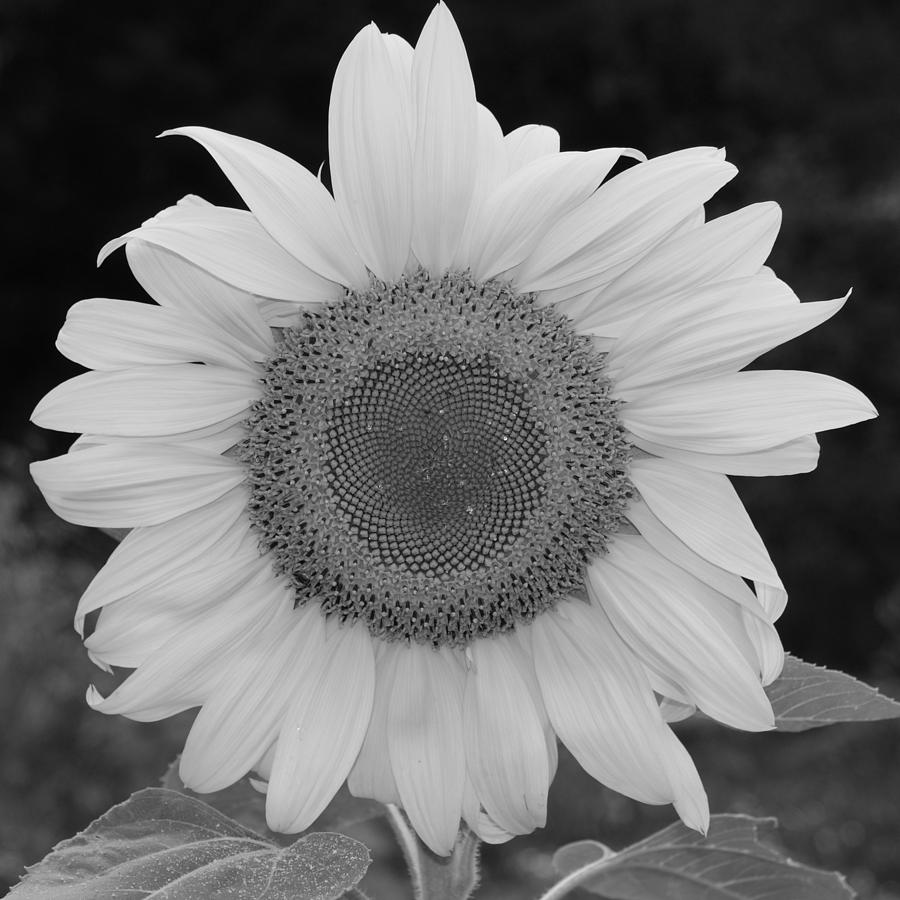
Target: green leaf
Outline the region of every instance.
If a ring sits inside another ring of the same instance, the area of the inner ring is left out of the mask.
[[[199,800],[174,791],[153,788],[140,791],[93,822],[84,832],[59,844],[44,860],[29,869],[25,879],[8,894],[15,900],[173,900],[203,900],[214,897],[223,900],[334,900],[356,885],[364,875],[370,861],[367,847],[341,834],[311,833],[283,849]]]
[[[855,895],[840,874],[813,869],[793,861],[769,842],[777,824],[774,819],[761,819],[738,815],[717,815],[712,817],[707,838],[677,823],[611,856],[602,844],[596,845],[594,861],[590,861],[590,842],[583,841],[560,849],[554,856],[554,865],[565,879],[546,893],[545,898],[562,897],[576,886],[611,900],[793,900],[851,900]]]
[[[603,843],[593,840],[581,840],[564,846],[558,849],[554,855],[553,860],[554,869],[561,874],[568,874],[589,865],[594,864],[616,855],[615,851]]]
[[[766,689],[776,717],[776,729],[783,731],[795,732],[842,722],[880,720],[900,717],[900,703],[881,694],[875,689],[844,673],[816,666],[788,654],[782,675]]]
[[[286,845],[297,837],[273,832],[267,828],[265,812],[265,794],[258,791],[251,785],[249,778],[245,778],[223,790],[208,794],[197,794],[186,787],[178,775],[179,757],[175,758],[161,780],[162,787],[197,798],[276,843]],[[387,810],[384,805],[373,800],[353,797],[344,783],[325,809],[310,827],[309,831],[343,832],[355,825],[385,815]]]
[[[178,792],[197,799],[250,829],[259,836],[263,836],[275,843],[285,846],[292,842],[297,836],[286,835],[270,831],[267,826],[265,812],[265,795],[256,790],[250,783],[249,779],[245,778],[225,789],[207,794],[197,794],[186,787],[180,778],[178,770],[180,756],[176,758],[170,765],[161,780],[161,786],[166,789]]]

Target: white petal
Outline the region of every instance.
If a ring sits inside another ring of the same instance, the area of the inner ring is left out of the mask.
[[[233,659],[241,656],[273,618],[288,616],[293,611],[270,601],[272,597],[259,583],[251,583],[244,591],[238,591],[224,599],[220,609],[197,626],[181,632],[157,650],[105,700],[93,686],[88,693],[88,702],[93,708],[108,714],[122,714],[138,721],[153,721],[168,717],[203,703],[228,671]],[[282,587],[272,581],[268,589],[283,597]]]
[[[391,764],[404,809],[417,833],[433,852],[445,857],[452,851],[459,828],[465,772],[465,755],[462,736],[462,706],[465,675],[459,662],[448,653],[414,643],[410,647],[398,647],[396,676],[389,709],[388,742]]]
[[[516,273],[516,283],[521,291],[544,291],[575,284],[591,277],[595,289],[610,281],[631,266],[669,231],[736,174],[735,168],[716,156],[696,153],[662,156],[637,165],[606,182],[580,206],[560,220],[546,235]]]
[[[545,706],[533,663],[533,651],[530,628],[519,627],[511,634],[512,640],[518,644],[526,662],[520,666],[523,676],[524,683],[531,695],[533,704],[540,720],[544,731],[548,762],[548,778],[550,783],[555,777],[558,765],[558,740]]]
[[[663,700],[673,700],[680,707],[689,706],[691,710],[690,715],[696,713],[696,706],[681,686],[669,677],[664,675],[642,662],[643,671],[655,693],[662,699],[660,705],[662,714]]]
[[[621,410],[622,423],[639,438],[678,449],[709,453],[738,454],[768,449],[812,433],[841,427],[874,417],[876,410],[863,394],[844,382],[823,374],[799,371],[762,370],[741,372],[696,382],[681,383],[635,392]]]
[[[583,328],[595,327],[607,319],[615,320],[622,317],[623,312],[658,303],[664,298],[713,282],[753,275],[759,271],[770,251],[779,230],[781,219],[781,210],[775,203],[758,203],[718,218],[666,240],[600,291],[594,302],[592,311],[578,323]]]
[[[42,427],[62,431],[129,435],[162,436],[212,425],[246,411],[261,394],[258,374],[215,366],[182,363],[162,366],[145,366],[111,371],[87,372],[60,384],[42,399],[32,414],[32,421]]]
[[[763,266],[755,275],[744,278],[734,278],[716,285],[708,286],[710,290],[719,292],[722,311],[729,310],[738,311],[748,308],[758,308],[764,306],[788,306],[801,303],[800,299],[789,285],[777,277],[769,267]]]
[[[417,129],[413,165],[413,223],[412,248],[420,263],[436,275],[447,269],[457,249],[468,214],[475,181],[478,125],[474,84],[465,49],[455,21],[446,6],[441,3],[431,13],[416,44],[412,74]]]
[[[809,472],[817,467],[819,455],[819,443],[814,435],[804,435],[777,446],[749,453],[720,454],[699,452],[670,447],[630,435],[630,442],[648,453],[698,468],[731,475],[758,476],[788,475]]]
[[[667,727],[663,733],[661,754],[674,795],[673,804],[677,813],[685,825],[706,836],[710,822],[709,802],[695,765],[690,755],[671,729]]]
[[[452,268],[461,270],[472,267],[472,261],[478,250],[478,223],[482,220],[489,197],[507,175],[507,165],[501,128],[493,114],[483,105],[477,104],[477,141],[475,182],[466,222],[463,228],[461,238],[452,262]]]
[[[670,723],[683,721],[691,717],[696,713],[696,709],[695,705],[688,703],[684,703],[663,695],[660,699],[659,710],[665,722]]]
[[[564,215],[585,201],[597,188],[621,155],[640,156],[637,152],[618,148],[608,148],[584,153],[570,152],[545,156],[523,167],[503,181],[489,197],[472,238],[473,254],[472,271],[478,281],[491,278],[522,262],[548,230]]]
[[[624,333],[616,343],[608,358],[610,377],[615,381],[615,395],[628,400],[635,392],[652,386],[680,380],[695,380],[736,372],[763,353],[820,325],[836,313],[845,303],[844,298],[831,301],[802,303],[719,314],[690,301],[680,304],[679,308],[658,316],[648,316],[640,324]]]
[[[187,449],[213,454],[224,454],[247,436],[246,414],[242,412],[208,426],[187,431],[167,433],[163,440],[169,444],[181,446]],[[92,446],[125,443],[160,443],[160,437],[151,435],[113,435],[88,432],[77,438],[70,448],[70,452]]]
[[[280,328],[291,327],[298,324],[300,310],[304,308],[315,308],[315,305],[300,305],[284,301],[265,299],[258,302],[259,314],[271,328]]]
[[[752,591],[743,578],[713,564],[693,551],[655,516],[644,502],[637,500],[629,505],[627,517],[638,529],[641,535],[655,550],[702,582],[741,606],[741,618],[748,637],[755,650],[759,670],[765,684],[769,684],[780,673],[783,663],[784,653],[779,636],[771,623],[783,610],[787,595],[780,582],[767,586],[762,582],[755,582],[758,593],[770,592],[765,603]],[[654,684],[654,689],[663,694],[671,693],[671,686]],[[686,709],[683,703],[675,705]],[[677,717],[666,721],[678,721]]]
[[[535,160],[548,155],[559,153],[560,149],[560,137],[558,132],[550,126],[533,124],[529,124],[518,127],[505,136],[504,141],[508,164],[508,171],[512,173]]]
[[[391,765],[388,740],[388,713],[395,682],[399,657],[404,648],[398,643],[379,642],[376,649],[375,690],[371,717],[361,749],[347,779],[348,789],[354,796],[374,799],[385,804],[392,803],[400,806],[401,800]]]
[[[271,768],[277,743],[273,742],[267,749],[254,766],[254,771],[260,776],[259,780],[251,777],[249,780],[252,787],[260,793],[265,794],[268,790],[268,782],[271,772]]]
[[[647,458],[632,461],[630,477],[653,514],[689,547],[702,557],[715,565],[744,577],[780,587],[781,583],[764,544],[729,479],[718,473],[702,471],[663,459]]]
[[[228,534],[221,550],[217,547],[201,559],[147,588],[138,591],[103,608],[94,630],[85,641],[85,646],[93,657],[108,665],[131,668],[140,666],[150,654],[188,628],[202,628],[205,619],[218,613],[224,599],[237,591],[249,591],[250,582],[266,586],[275,579],[270,560],[260,558],[257,536],[246,530],[238,543]]]
[[[213,501],[244,480],[245,474],[241,466],[226,458],[165,445],[142,445],[93,446],[75,453],[33,463],[30,468],[31,474],[51,508],[63,518],[77,524],[113,528],[127,528],[161,523]]]
[[[590,290],[579,296],[559,302],[557,308],[566,313],[576,323],[579,331],[590,335],[617,339],[630,331],[651,323],[661,316],[679,313],[685,305],[713,315],[741,311],[746,308],[783,305],[787,295],[799,304],[799,299],[788,286],[764,267],[754,275],[704,284],[674,294],[652,295],[645,297],[643,303],[623,303],[612,308],[598,307],[598,298],[603,296],[604,290]],[[653,253],[665,247],[671,238],[671,234],[659,243]],[[557,291],[546,295],[551,299],[565,292]],[[681,233],[681,229],[677,227],[672,231]]]
[[[465,781],[463,799],[463,808],[465,821],[475,834],[483,841],[490,844],[498,844],[507,842],[516,836],[502,829],[482,808],[470,779],[466,777]]]
[[[330,801],[347,776],[362,745],[372,710],[375,672],[372,639],[363,625],[357,623],[351,626],[338,626],[327,640],[309,640],[307,655],[298,661],[293,680],[291,705],[285,716],[274,757],[266,804],[267,823],[271,829],[287,833],[302,831],[310,825]]]
[[[526,663],[518,646],[508,635],[501,635],[490,639],[477,641],[469,648],[472,665],[467,677],[464,707],[464,725],[468,772],[482,805],[503,830],[522,835],[543,825],[546,819],[546,801],[549,784],[549,762],[544,731],[532,694],[526,683]]]
[[[176,576],[186,567],[191,567],[220,547],[230,555],[250,526],[244,515],[248,498],[245,487],[237,487],[211,503],[157,526],[134,529],[126,535],[88,586],[79,602],[75,617],[75,628],[83,637],[84,619],[88,613],[140,591],[146,591],[160,582]]]
[[[68,358],[87,368],[104,370],[124,368],[141,365],[161,365],[175,363],[202,362],[257,371],[253,361],[261,357],[252,344],[238,340],[209,321],[203,322],[174,308],[163,308],[152,304],[96,298],[80,301],[71,307],[56,343],[57,348]]]
[[[783,613],[787,602],[787,594],[780,585],[776,586],[770,585],[764,582],[756,581],[754,585],[757,595],[763,607],[772,622],[776,621]]]
[[[545,292],[541,295],[542,303],[555,305],[558,311],[566,315],[578,325],[578,330],[595,335],[602,334],[596,329],[584,328],[579,324],[593,311],[598,296],[602,294],[608,283],[606,275],[601,273],[576,283]],[[697,206],[689,211],[687,215],[668,229],[664,235],[653,245],[650,252],[657,252],[670,242],[679,238],[687,232],[702,226],[705,221],[705,210],[703,206]],[[603,315],[602,335],[618,336],[623,328],[618,322],[613,322],[610,329],[610,315]],[[648,307],[626,304],[620,311],[629,321],[642,315]],[[648,305],[650,310],[668,301],[669,297],[663,297]],[[638,259],[634,264],[638,266],[642,260]]]
[[[299,659],[307,653],[310,635],[319,633],[308,625],[311,617],[322,618],[319,609],[313,604],[303,610],[289,610],[293,623],[281,619],[244,647],[240,656],[235,658],[202,707],[190,730],[180,761],[179,774],[187,787],[202,793],[220,790],[234,783],[255,767],[278,735],[285,711],[291,699],[290,685]]]
[[[386,40],[373,23],[362,30],[349,45],[338,65],[333,84],[329,113],[329,153],[335,202],[342,221],[363,261],[381,280],[396,281],[402,273],[409,253],[412,229],[411,140],[412,99],[408,81],[394,64]]]
[[[714,564],[694,551],[657,517],[643,501],[635,500],[628,506],[627,517],[651,546],[665,557],[720,593],[728,597],[757,617],[763,617],[765,613],[755,594],[741,577],[733,572]],[[762,543],[754,530],[754,545]],[[767,565],[774,574],[774,568],[769,560]]]
[[[202,127],[183,127],[163,132],[163,136],[178,134],[193,138],[208,150],[265,230],[291,255],[324,278],[352,288],[365,289],[369,283],[365,268],[341,223],[332,197],[319,180],[303,166],[286,156],[257,142]]]
[[[627,645],[646,665],[677,684],[702,711],[724,723],[745,730],[767,730],[774,724],[770,705],[757,674],[746,658],[747,632],[737,633],[733,625],[736,608],[726,599],[660,555],[638,536],[619,535],[609,547],[609,552],[589,565],[587,584],[592,601],[600,604]]]
[[[268,357],[272,344],[272,336],[267,324],[262,318],[255,299],[249,294],[231,286],[175,254],[140,240],[131,240],[126,247],[127,259],[135,277],[151,297],[162,306],[182,311],[203,322],[210,322],[237,340],[255,349],[257,353],[254,358],[262,360]]]
[[[582,766],[597,780],[644,803],[673,803],[686,812],[691,826],[704,828],[709,817],[703,786],[689,757],[663,720],[651,687],[641,667],[616,634],[603,610],[577,600],[560,604],[556,612],[538,617],[532,627],[536,670],[550,717],[557,733]],[[696,811],[706,809],[705,815]]]
[[[410,117],[407,123],[409,130],[410,142],[414,141],[415,134],[414,105],[412,101],[412,71],[414,55],[414,50],[407,40],[395,34],[385,32],[381,36],[400,85],[399,89],[410,99],[409,110]]]
[[[212,206],[177,205],[168,208],[139,227],[107,243],[100,251],[98,264],[117,248],[137,239],[170,251],[236,288],[256,295],[297,302],[319,302],[340,294],[340,288],[298,261],[270,236],[251,213],[243,210]]]
[[[678,238],[685,234],[703,226],[707,221],[705,208],[701,206],[693,210],[673,228],[669,232],[661,247],[667,242]]]
[[[758,664],[758,669],[763,685],[769,685],[780,675],[783,668],[785,657],[784,649],[777,631],[773,624],[766,620],[750,614],[746,611],[742,611],[743,623],[751,643],[755,651]]]
[[[780,307],[797,305],[801,302],[792,289],[764,265],[754,275],[724,280],[696,287],[674,294],[647,297],[643,304],[624,303],[613,309],[600,308],[594,325],[585,325],[602,291],[588,290],[581,296],[561,302],[558,307],[577,323],[578,329],[595,337],[618,338],[632,328],[638,327],[643,319],[658,315],[667,310],[678,310],[686,303],[699,310],[707,310],[712,314],[722,314],[766,307]],[[682,230],[680,226],[673,229],[659,245],[661,247]],[[555,291],[548,295],[552,300]]]

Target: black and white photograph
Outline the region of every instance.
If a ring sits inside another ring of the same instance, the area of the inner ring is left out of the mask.
[[[158,0],[0,0],[0,301],[3,305],[0,458],[0,895],[31,900],[900,900],[900,4],[892,2],[707,0]]]

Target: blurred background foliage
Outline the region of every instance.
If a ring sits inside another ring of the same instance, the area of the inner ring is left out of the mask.
[[[44,433],[27,424],[28,414],[42,394],[79,370],[52,350],[55,335],[71,303],[88,296],[141,298],[120,252],[97,272],[92,263],[100,246],[191,191],[228,206],[240,202],[204,151],[185,140],[152,140],[164,128],[198,123],[260,140],[316,169],[327,156],[326,120],[331,77],[344,46],[368,20],[414,40],[431,7],[427,0],[217,0],[125,4],[108,0],[1,0],[0,13],[0,208],[6,221],[0,269],[4,317],[0,346],[5,375],[0,393],[0,742],[0,886],[114,802],[158,777],[178,748],[191,716],[160,725],[141,725],[91,714],[83,703],[84,688],[96,675],[69,624],[78,596],[112,548],[108,537],[55,520],[30,484],[26,462],[65,451],[71,437]],[[797,0],[788,3],[646,0],[455,0],[451,7],[465,38],[479,94],[507,131],[526,122],[550,123],[562,133],[564,150],[613,145],[637,147],[652,155],[697,144],[725,146],[742,173],[711,204],[712,215],[771,198],[784,207],[784,225],[770,264],[806,300],[855,293],[835,321],[764,358],[767,368],[809,368],[849,380],[872,397],[881,419],[822,437],[823,458],[816,473],[787,479],[738,479],[738,486],[793,596],[781,626],[786,646],[802,657],[846,670],[889,688],[900,679],[900,633],[898,412],[900,308],[896,298],[900,252],[900,4],[891,1]],[[797,735],[744,736],[690,724],[684,733],[710,789],[714,809],[779,815],[788,844],[809,861],[846,870],[864,897],[900,897],[900,777],[897,772],[900,729],[890,724]],[[558,841],[593,836],[617,846],[671,819],[671,811],[642,808],[593,786],[567,762],[553,789],[549,829],[486,856],[492,896],[522,896],[523,878],[547,878],[547,849]]]

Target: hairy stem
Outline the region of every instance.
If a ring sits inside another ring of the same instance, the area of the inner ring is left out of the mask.
[[[468,900],[476,889],[479,879],[479,857],[480,841],[472,831],[463,825],[458,834],[453,850],[448,857],[440,857],[429,850],[418,837],[403,812],[394,805],[388,804],[388,819],[396,835],[409,869],[414,892],[415,900]]]

